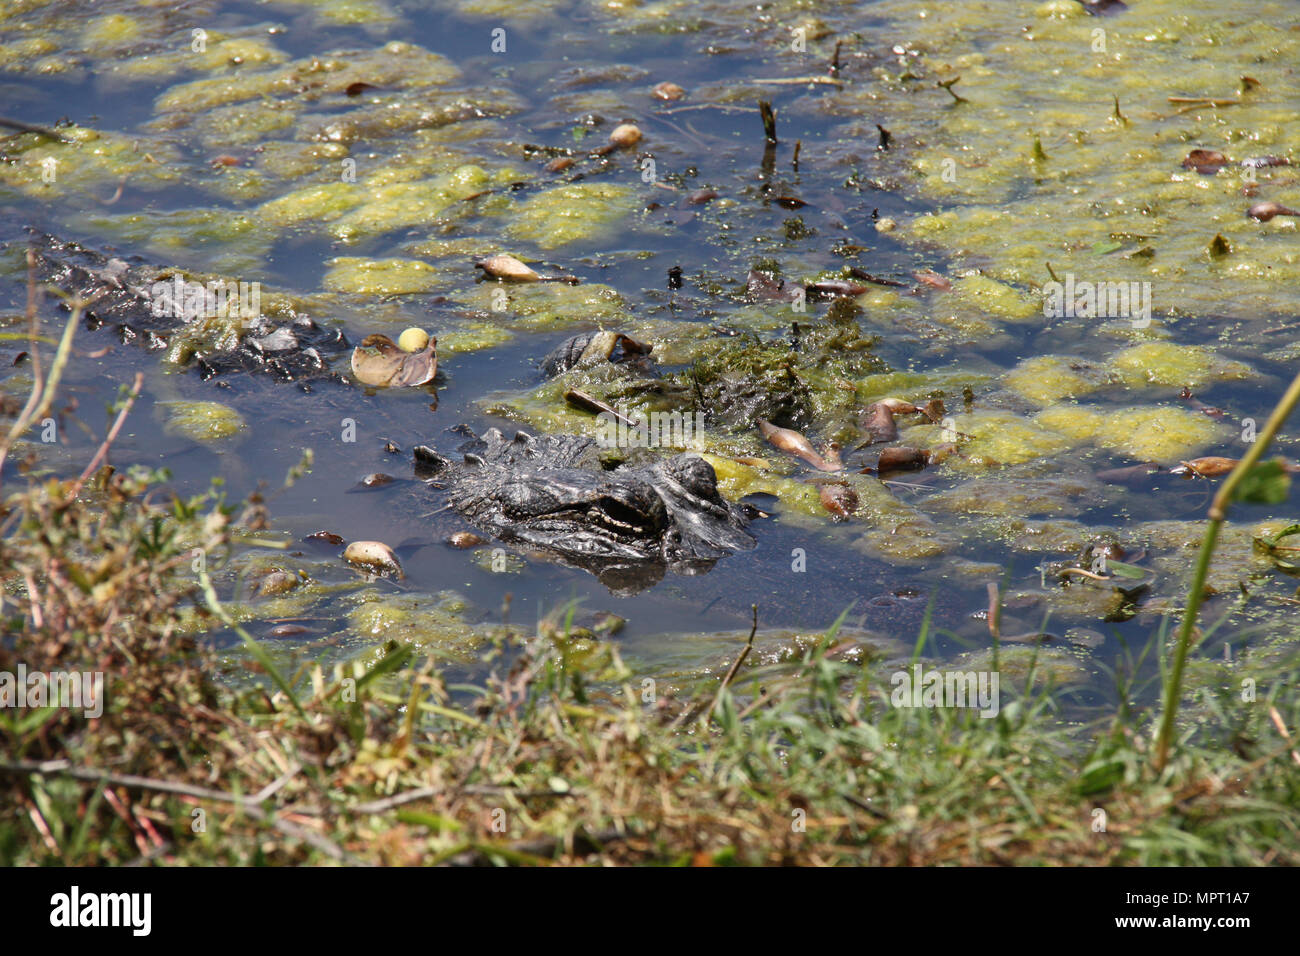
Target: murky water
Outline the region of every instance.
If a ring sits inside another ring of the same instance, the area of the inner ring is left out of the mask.
[[[1299,160],[1293,124],[1300,11],[1292,4],[1218,4],[1214,18],[1149,0],[1112,19],[1087,18],[1070,3],[870,4],[347,2],[334,3],[17,3],[0,18],[0,114],[49,127],[62,119],[101,136],[74,146],[18,137],[0,144],[5,253],[0,315],[15,325],[23,305],[20,229],[25,226],[154,262],[260,282],[353,340],[420,324],[439,338],[440,375],[429,387],[381,390],[319,382],[309,392],[248,374],[206,382],[104,332],[81,332],[58,446],[33,444],[48,468],[78,469],[106,427],[100,410],[139,369],[147,388],[111,458],[168,467],[176,489],[193,492],[220,475],[234,496],[279,483],[307,447],[316,455],[311,476],[269,497],[276,531],[295,544],[287,554],[248,554],[226,584],[242,602],[260,566],[302,568],[314,585],[242,608],[256,634],[292,620],[342,653],[361,653],[389,636],[456,648],[457,637],[502,617],[529,623],[570,599],[628,620],[617,638],[641,668],[680,675],[731,658],[756,605],[772,645],[823,629],[848,607],[852,631],[910,646],[932,599],[937,656],[987,648],[987,584],[1000,581],[1007,598],[1003,634],[1048,630],[1059,675],[1103,690],[1106,670],[1182,600],[1212,482],[1163,476],[1118,482],[1097,473],[1151,459],[1167,466],[1198,455],[1242,456],[1246,419],[1262,425],[1294,365],[1300,243],[1294,220],[1246,221],[1247,192],[1300,207],[1300,179],[1290,166],[1233,167],[1209,178],[1178,165],[1192,147]],[[901,421],[904,444],[933,447],[955,430],[963,456],[885,484],[856,470],[874,463],[878,447],[847,456],[862,505],[856,518],[836,525],[816,503],[812,472],[745,431],[715,430],[703,447],[719,461],[762,457],[770,466],[719,468],[729,494],[759,494],[758,547],[694,578],[671,575],[640,595],[613,595],[586,573],[533,559],[500,563],[444,544],[463,525],[411,477],[410,447],[423,441],[454,449],[453,427],[591,431],[592,423],[545,390],[536,360],[573,332],[613,327],[651,342],[667,373],[707,353],[719,327],[780,341],[794,322],[820,322],[828,309],[744,301],[745,275],[758,264],[803,282],[854,267],[902,285],[869,285],[857,319],[891,372],[842,385],[819,380],[814,441],[856,443],[856,411],[885,396],[944,399],[950,422]],[[1289,523],[1290,504],[1239,507],[1212,582],[1226,596],[1249,580],[1250,602],[1211,601],[1209,615],[1232,615],[1219,639],[1271,647],[1289,640],[1291,582],[1251,549],[1251,536]],[[1150,282],[1153,316],[1043,317],[1042,300],[1051,273],[1092,282]],[[1062,585],[1041,565],[1072,560],[1097,537],[1116,540],[1154,581],[1132,601],[1110,586]],[[492,284],[475,284],[473,260],[504,251],[574,273],[582,286],[513,287],[505,310],[493,310]],[[300,543],[315,530],[391,543],[408,578],[366,585],[331,552]],[[165,425],[176,402],[221,401],[244,419],[235,438],[197,443]],[[601,162],[586,157],[620,122],[637,122],[644,141]],[[780,145],[765,151],[757,99],[774,102]],[[561,148],[578,161],[563,177],[542,170]],[[683,100],[654,99],[651,88],[668,80],[686,89]],[[1168,100],[1199,95],[1242,100],[1232,108]],[[401,479],[375,491],[357,487],[373,471]],[[707,187],[719,198],[696,206],[686,195]],[[1228,52],[1254,42],[1249,65]],[[1206,253],[1217,232],[1232,253]],[[0,342],[0,365],[23,346]]]

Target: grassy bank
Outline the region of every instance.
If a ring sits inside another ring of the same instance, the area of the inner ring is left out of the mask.
[[[1062,723],[1051,688],[1032,667],[1013,687],[1004,679],[1001,712],[987,720],[968,709],[907,709],[891,706],[888,675],[853,660],[833,631],[796,663],[747,669],[686,699],[665,696],[621,664],[615,646],[582,636],[507,635],[492,652],[496,675],[478,687],[447,686],[431,662],[396,644],[369,661],[282,675],[253,647],[268,672],[256,681],[221,682],[212,655],[188,637],[191,615],[215,613],[192,568],[194,541],[219,563],[239,516],[213,495],[183,503],[150,497],[150,477],[114,478],[69,500],[65,482],[35,483],[9,496],[3,560],[9,639],[0,651],[0,669],[103,671],[105,709],[97,720],[66,709],[0,710],[0,862],[21,864],[228,863],[390,863],[957,864],[1272,864],[1300,862],[1294,807],[1300,798],[1300,769],[1285,733],[1300,725],[1293,668],[1260,683],[1255,701],[1242,701],[1232,664],[1222,664],[1221,690],[1189,702],[1164,771],[1153,770],[1152,712],[1124,709],[1088,727]]]

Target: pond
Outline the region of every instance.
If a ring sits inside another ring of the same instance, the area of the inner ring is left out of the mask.
[[[169,469],[171,489],[194,495],[218,477],[233,500],[263,488],[271,524],[223,570],[218,582],[241,621],[285,656],[367,655],[390,640],[415,642],[469,670],[501,621],[528,628],[568,607],[642,671],[681,681],[724,670],[758,618],[758,661],[792,653],[836,622],[869,653],[902,657],[928,627],[925,655],[974,667],[988,660],[990,585],[997,586],[1000,634],[1075,693],[1080,713],[1107,700],[1115,670],[1183,605],[1216,476],[1202,458],[1242,458],[1294,372],[1300,291],[1300,218],[1246,212],[1266,201],[1300,209],[1295,103],[1300,101],[1300,9],[1293,3],[1220,3],[1207,10],[1143,0],[1094,16],[1073,0],[962,3],[504,2],[385,0],[85,4],[18,0],[0,12],[2,114],[57,135],[10,128],[0,144],[0,311],[5,394],[25,395],[25,248],[32,231],[154,266],[256,284],[272,327],[305,315],[351,342],[419,326],[437,338],[438,376],[418,387],[365,388],[350,373],[347,348],[328,358],[338,375],[303,384],[243,370],[205,377],[200,359],[231,327],[203,322],[150,350],[104,327],[79,329],[53,440],[33,432],[23,449],[36,473],[77,474],[111,421],[101,411],[139,371],[145,385],[109,460]],[[703,374],[768,387],[793,375],[803,404],[788,419],[821,452],[840,446],[844,470],[823,472],[763,439],[755,412],[724,390],[687,446],[712,463],[724,496],[753,505],[755,548],[641,590],[610,590],[588,572],[492,541],[462,550],[447,542],[469,526],[415,476],[410,449],[425,442],[450,455],[471,431],[598,434],[599,421],[563,396],[579,388],[631,415],[701,411],[686,386]],[[1293,645],[1296,584],[1256,542],[1283,531],[1300,511],[1289,491],[1235,507],[1209,575],[1210,655],[1278,654]],[[548,379],[539,360],[571,335],[605,328],[653,347],[650,371],[598,361]],[[405,577],[370,579],[318,533],[391,545]],[[487,282],[474,263],[504,253],[577,284]],[[894,413],[897,439],[871,443],[871,407],[888,398],[940,411]],[[877,473],[882,446],[918,449],[920,469]],[[641,132],[635,143],[603,148],[625,123]],[[62,322],[56,298],[45,299],[46,334]],[[310,473],[280,487],[310,448]],[[759,102],[773,107],[775,143],[768,141]],[[1276,453],[1293,455],[1294,436],[1283,431]]]

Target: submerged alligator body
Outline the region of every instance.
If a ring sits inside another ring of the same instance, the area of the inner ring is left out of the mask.
[[[510,440],[493,428],[462,446],[463,460],[456,462],[423,445],[414,449],[417,472],[433,486],[449,489],[451,507],[468,521],[500,539],[549,553],[566,563],[591,572],[614,592],[633,593],[659,582],[666,568],[685,575],[704,572],[725,556],[755,547],[744,512],[720,496],[713,467],[697,455],[681,454],[646,465],[620,465],[607,471],[602,465],[596,440],[582,436],[517,434]]]
[[[173,361],[195,369],[205,380],[238,370],[265,374],[306,387],[312,379],[343,379],[330,368],[330,358],[351,346],[339,330],[324,328],[307,316],[291,315],[278,322],[258,313],[227,322],[224,330],[213,330],[215,341],[205,341],[205,335],[193,335],[195,342],[177,345],[211,316],[214,305],[224,309],[238,309],[247,304],[240,285],[227,297],[219,279],[205,284],[190,280],[177,269],[162,269],[137,257],[114,256],[31,230],[22,244],[34,250],[37,280],[92,303],[83,312],[83,322],[90,330],[111,327],[123,343],[135,343],[152,351],[173,350]]]

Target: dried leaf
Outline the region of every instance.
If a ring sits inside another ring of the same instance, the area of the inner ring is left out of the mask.
[[[508,281],[523,282],[530,282],[541,281],[541,276],[521,261],[511,255],[496,255],[485,259],[475,264],[477,268],[483,269],[487,276]]]
[[[765,420],[759,419],[758,426],[760,433],[770,444],[779,449],[795,455],[819,470],[826,471],[838,470],[836,466],[827,462],[816,451],[806,437],[796,431],[775,426]]]
[[[1193,149],[1181,164],[1184,169],[1194,169],[1199,173],[1207,175],[1216,174],[1222,167],[1231,163],[1230,159],[1220,152],[1212,150],[1200,149]]]
[[[413,354],[403,351],[384,334],[372,334],[364,339],[354,350],[351,357],[351,368],[357,380],[364,384],[378,387],[415,386],[427,383],[436,375],[437,364],[435,348],[437,339],[430,339],[427,348]]]

